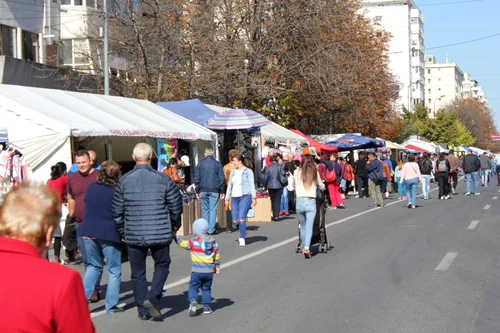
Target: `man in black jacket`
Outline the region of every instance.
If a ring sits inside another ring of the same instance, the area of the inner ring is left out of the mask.
[[[480,162],[477,156],[473,155],[472,150],[468,150],[466,155],[464,159],[464,170],[466,178],[466,196],[471,194],[470,189],[471,191],[471,183],[473,183],[473,189],[475,195],[480,195],[479,191],[478,176],[478,172],[480,168]]]
[[[214,150],[208,147],[205,151],[205,158],[199,162],[195,170],[194,185],[195,183],[197,199],[201,200],[202,210],[202,217],[207,220],[209,225],[208,234],[211,235],[217,234],[216,227],[217,205],[219,199],[224,201],[225,193],[224,195],[225,179],[221,163],[214,158]]]
[[[112,204],[112,210],[118,232],[127,245],[131,269],[131,278],[133,286],[133,293],[141,320],[149,320],[152,316],[156,320],[161,320],[161,314],[159,304],[165,282],[169,274],[170,258],[169,250],[173,235],[181,227],[182,203],[182,197],[177,187],[168,176],[156,171],[151,167],[152,149],[148,144],[139,143],[134,148],[132,157],[136,163],[134,169],[123,176],[116,189]],[[155,265],[151,286],[148,293],[146,277],[146,261],[148,250],[151,250],[152,255]]]
[[[356,182],[358,193],[357,198],[362,198],[366,196],[368,188],[367,173],[366,167],[367,161],[365,152],[360,152],[358,155],[359,159],[354,163],[354,171],[356,178]]]

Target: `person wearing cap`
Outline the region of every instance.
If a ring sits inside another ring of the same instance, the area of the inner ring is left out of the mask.
[[[190,251],[192,264],[192,269],[188,292],[189,316],[193,317],[197,315],[198,297],[198,293],[201,288],[202,295],[203,313],[208,314],[213,313],[210,304],[212,299],[211,294],[211,288],[214,274],[220,274],[220,255],[218,245],[214,238],[206,234],[209,228],[208,223],[203,217],[195,221],[192,226],[193,232],[196,236],[188,240],[183,240],[179,237],[176,237],[176,242],[180,247]]]
[[[190,161],[188,156],[187,155],[183,155],[178,161],[178,165],[177,167],[178,171],[178,175],[184,182],[185,185],[186,183],[186,173],[185,171],[186,167],[190,167]]]

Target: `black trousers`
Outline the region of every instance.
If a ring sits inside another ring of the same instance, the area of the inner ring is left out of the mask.
[[[453,189],[457,189],[456,188],[458,184],[458,173],[455,171],[451,171],[453,172],[449,172],[451,173],[449,174],[453,181]]]
[[[137,306],[139,314],[144,315],[148,313],[148,311],[143,305],[144,301],[147,299],[159,306],[159,304],[163,290],[163,288],[169,273],[169,267],[171,262],[169,245],[154,246],[148,247],[138,247],[128,245],[128,251],[131,269],[131,277],[133,288],[133,293]],[[150,289],[148,292],[146,276],[146,260],[149,248],[151,251],[155,266]]]
[[[271,201],[273,218],[279,218],[281,200],[283,189],[268,189]]]
[[[449,173],[447,172],[437,172],[435,175],[436,181],[438,182],[439,190],[439,197],[443,196],[447,196],[449,193],[449,182],[448,184]]]
[[[360,197],[368,195],[367,190],[368,190],[367,177],[365,177],[361,175],[356,175],[356,184],[358,192],[358,196],[360,196]],[[363,188],[365,189],[363,192]]]

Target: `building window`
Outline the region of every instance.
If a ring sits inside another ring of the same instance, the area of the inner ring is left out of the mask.
[[[428,68],[427,73],[430,74],[431,72],[430,68],[429,70]]]
[[[82,6],[83,4],[83,0],[74,0],[74,5],[77,6]]]
[[[61,5],[70,5],[72,4],[71,2],[73,1],[69,0],[61,0]]]
[[[438,88],[438,91],[441,91],[441,88]]]
[[[23,42],[22,47],[23,52],[22,57],[23,59],[31,61],[38,62],[38,50],[39,46],[38,39],[38,35],[27,31],[23,31],[22,34],[22,38]]]
[[[431,103],[431,99],[428,99],[428,103],[430,104]]]
[[[431,93],[431,89],[428,89],[428,93]]]
[[[89,62],[87,49],[85,40],[76,39],[74,40],[63,40],[63,49],[62,51],[63,55],[63,64],[67,66],[84,65]]]
[[[381,22],[382,20],[382,16],[376,16],[375,19],[376,22]]]
[[[15,57],[16,53],[15,40],[16,42],[15,33],[15,28],[3,25],[0,25],[0,55]]]
[[[429,79],[428,78],[427,83],[431,83],[431,79]]]

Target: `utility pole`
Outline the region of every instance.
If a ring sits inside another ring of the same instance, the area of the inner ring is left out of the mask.
[[[104,59],[103,64],[104,70],[103,68],[104,80],[104,95],[107,96],[109,95],[109,61],[108,38],[108,5],[107,0],[103,0],[104,14],[103,44],[104,48],[103,53]],[[111,136],[108,136],[108,142],[107,146],[108,160],[112,160],[112,141]]]

